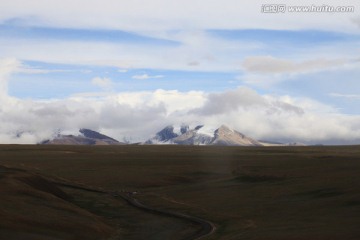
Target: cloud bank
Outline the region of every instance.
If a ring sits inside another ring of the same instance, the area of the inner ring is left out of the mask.
[[[307,76],[321,72],[326,73],[337,72],[335,71],[354,70],[359,68],[359,60],[355,57],[340,57],[336,58],[332,57],[313,58],[308,58],[304,60],[295,60],[288,58],[279,58],[268,55],[269,56],[249,56],[244,59],[241,66],[245,74],[243,76],[239,76],[238,79],[243,81],[250,85],[256,86],[267,87],[278,84],[283,81],[288,81],[300,75],[304,78]]]
[[[207,93],[199,91],[189,91],[185,92],[160,90],[152,91],[114,93],[103,95],[91,95],[81,94],[62,99],[44,100],[18,99],[8,95],[6,86],[12,73],[17,71],[21,64],[13,59],[1,60],[0,73],[1,92],[0,121],[0,143],[37,143],[45,139],[50,138],[59,132],[76,134],[79,128],[88,128],[101,131],[120,140],[126,138],[135,141],[144,140],[166,125],[187,123],[192,125],[205,124],[215,128],[222,124],[226,124],[254,138],[281,141],[299,141],[309,143],[360,143],[360,117],[342,115],[329,106],[314,101],[310,99],[297,99],[286,96],[261,95],[252,89],[244,87],[216,93]],[[94,81],[102,84],[104,79]]]

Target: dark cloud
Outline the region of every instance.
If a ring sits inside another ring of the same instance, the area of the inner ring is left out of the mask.
[[[225,92],[221,93],[217,93],[209,94],[205,103],[203,107],[191,110],[190,113],[202,115],[209,115],[224,114],[229,112],[234,111],[241,107],[245,108],[259,106],[266,106],[267,104],[265,100],[253,90],[246,88],[238,88],[238,89]]]
[[[341,66],[347,63],[352,61],[351,60],[337,59],[318,59],[310,60],[299,62],[292,61],[292,60],[276,58],[271,56],[251,56],[253,57],[248,57],[243,61],[242,65],[245,70],[249,72],[257,73],[262,74],[271,74],[294,73],[304,73],[313,71],[317,71],[325,69],[332,67]]]
[[[286,112],[298,114],[304,114],[304,110],[301,108],[285,102],[277,100],[271,100],[267,99],[251,89],[242,87],[234,90],[226,91],[227,92],[209,94],[205,103],[202,107],[191,110],[190,113],[195,114],[208,116],[212,115],[227,114],[231,112],[237,112],[240,108],[246,110],[257,109],[260,111],[265,111],[270,114],[277,113]]]

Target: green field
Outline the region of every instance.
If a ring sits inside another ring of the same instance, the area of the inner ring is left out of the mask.
[[[0,239],[155,239],[190,239],[193,232],[198,230],[199,226],[184,220],[144,212],[129,205],[126,201],[102,194],[57,186],[45,182],[51,179],[108,191],[137,191],[136,198],[143,203],[151,207],[178,212],[200,217],[216,224],[216,232],[205,239],[303,240],[360,239],[360,146],[314,147],[239,147],[191,146],[58,146],[28,145],[1,145],[0,150],[0,165],[7,167],[0,171],[1,210],[0,215]],[[26,170],[26,172],[17,172],[13,168]]]

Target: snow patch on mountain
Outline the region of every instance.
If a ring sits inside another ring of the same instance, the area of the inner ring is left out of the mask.
[[[215,128],[211,126],[200,125],[198,126],[194,129],[198,128],[197,131],[199,134],[203,134],[211,136],[213,136],[216,129],[217,128]]]
[[[89,129],[81,129],[79,130],[80,134],[76,136],[71,134],[70,135],[66,135],[58,133],[53,139],[44,141],[40,144],[61,145],[119,145],[124,144],[124,143],[117,141],[117,140],[100,133]]]
[[[181,125],[180,127],[168,126],[160,131],[152,138],[146,141],[144,144],[167,144],[190,145],[218,145],[241,146],[262,146],[261,143],[251,138],[247,137],[243,134],[232,129],[224,125],[216,129],[210,126],[199,125],[192,128],[185,125]]]

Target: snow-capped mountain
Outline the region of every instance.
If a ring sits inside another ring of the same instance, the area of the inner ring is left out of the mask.
[[[212,137],[206,134],[204,134],[197,131],[201,128],[202,128],[202,126],[198,126],[193,129],[189,130],[181,135],[176,137],[177,138],[172,139],[172,141],[174,144],[185,145],[207,145],[211,143],[212,139]]]
[[[88,129],[80,129],[79,131],[81,134],[77,136],[71,135],[64,135],[58,134],[54,139],[50,140],[43,141],[42,144],[63,145],[117,145],[124,144],[112,138],[95,131]]]
[[[173,126],[169,125],[157,133],[155,136],[144,142],[137,142],[132,144],[143,144],[149,145],[166,144],[189,145],[211,145],[234,146],[305,146],[305,144],[297,143],[290,143],[286,144],[282,143],[263,141],[258,141],[246,136],[243,134],[224,125],[223,125],[216,129],[208,126],[201,125],[191,128],[187,125]],[[40,143],[42,144],[65,145],[114,145],[131,144],[130,142],[120,142],[115,139],[95,131],[83,128],[79,130],[80,135],[64,135],[59,133],[52,139],[46,140]]]
[[[156,134],[154,137],[146,141],[145,144],[173,144],[172,140],[188,132],[189,130],[189,126],[187,125],[183,125],[175,127],[171,125],[169,125],[157,133]]]
[[[192,129],[188,126],[181,126],[179,132],[174,131],[174,126],[168,126],[160,131],[152,138],[143,143],[146,144],[168,144],[191,145],[215,145],[238,146],[262,146],[262,144],[254,139],[250,138],[239,132],[231,129],[227,126],[223,125],[217,129],[205,128],[202,124]]]
[[[82,133],[83,137],[96,140],[100,142],[100,141],[106,143],[110,145],[117,144],[121,143],[115,139],[100,133],[89,129],[80,129],[79,132]]]

